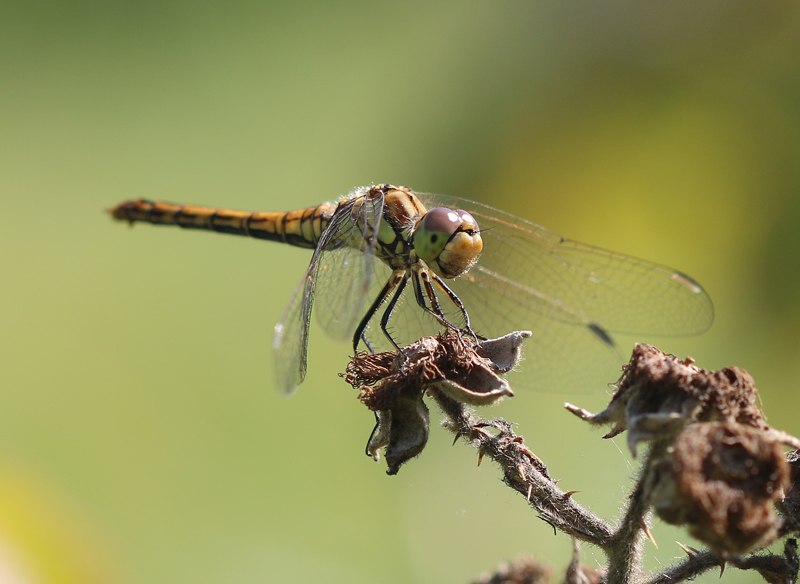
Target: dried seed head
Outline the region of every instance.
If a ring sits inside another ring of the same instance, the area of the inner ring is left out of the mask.
[[[780,521],[774,511],[774,504],[780,500],[789,484],[789,467],[784,457],[781,443],[773,438],[772,433],[734,422],[727,421],[691,424],[682,431],[661,458],[652,460],[647,480],[651,503],[661,519],[672,524],[687,525],[691,534],[719,553],[741,554],[770,543],[778,536]]]
[[[565,578],[562,584],[598,584],[604,581],[604,577],[606,572],[603,568],[590,566],[585,564],[578,564],[576,565],[570,565]]]
[[[385,454],[390,474],[395,474],[403,463],[420,453],[426,445],[429,431],[429,411],[422,398],[426,392],[439,392],[455,400],[471,405],[488,405],[513,394],[506,380],[497,374],[507,371],[516,366],[521,356],[521,344],[531,333],[518,332],[476,344],[472,339],[457,332],[449,330],[436,337],[428,337],[403,348],[403,352],[359,353],[352,358],[344,376],[347,382],[359,391],[359,399],[378,415],[378,421],[367,450],[377,461],[381,449],[385,449]]]
[[[472,584],[542,584],[548,581],[551,575],[552,570],[549,566],[542,564],[532,558],[524,557],[500,565],[494,574],[484,574]]]
[[[736,368],[728,368],[715,372],[705,371],[694,365],[691,360],[681,360],[647,344],[637,344],[618,384],[617,389],[605,411],[594,414],[568,404],[567,408],[583,419],[598,425],[612,424],[612,430],[604,437],[614,437],[627,429],[629,447],[635,456],[637,444],[642,441],[673,438],[688,424],[700,421],[724,420],[764,429],[768,427],[762,414],[757,406],[758,394],[754,381],[746,371]]]

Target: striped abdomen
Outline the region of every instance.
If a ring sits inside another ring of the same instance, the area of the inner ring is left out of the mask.
[[[314,207],[287,212],[245,212],[184,205],[178,205],[142,200],[124,202],[108,211],[116,219],[133,223],[137,221],[160,225],[177,225],[184,228],[208,230],[281,242],[300,247],[314,248],[337,206],[327,203]]]

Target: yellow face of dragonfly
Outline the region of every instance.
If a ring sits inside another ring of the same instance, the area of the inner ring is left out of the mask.
[[[470,214],[462,210],[455,210],[443,207],[437,207],[428,211],[417,225],[413,237],[414,247],[418,257],[426,262],[433,272],[442,277],[450,279],[465,273],[476,263],[483,247],[482,241],[477,223]]]

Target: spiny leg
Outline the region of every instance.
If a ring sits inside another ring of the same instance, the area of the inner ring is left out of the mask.
[[[388,295],[396,288],[394,294],[382,316],[380,324],[382,330],[385,335],[392,344],[405,358],[406,356],[402,349],[387,330],[388,323],[393,311],[402,295],[408,280],[408,274],[405,272],[394,272],[392,276],[384,287],[373,305],[360,326],[361,334],[363,339],[363,329],[369,320]],[[366,449],[366,454],[371,457],[370,446],[373,442],[373,440],[380,427],[380,417],[377,411],[374,412],[376,423],[369,437]],[[364,337],[364,343],[371,348]]]
[[[402,273],[394,272],[385,284],[359,324],[353,338],[353,343],[354,353],[357,352],[358,341],[362,341],[370,352],[374,354],[374,350],[368,340],[365,333],[366,327],[381,305],[392,292],[400,283],[406,281]],[[380,418],[378,412],[374,411],[375,425],[369,437],[365,451],[366,455],[372,457],[370,451],[370,447],[376,434],[379,430],[380,424]],[[392,343],[397,346],[393,339],[386,332],[382,321],[382,327]],[[393,299],[393,303],[396,303],[396,299]]]
[[[449,321],[442,310],[434,290],[430,282],[429,275],[424,269],[414,273],[415,279],[415,289],[417,302],[420,307],[434,317],[440,323],[450,329],[458,331],[460,328]],[[418,278],[422,279],[424,287],[424,294],[421,286]],[[432,308],[427,306],[426,297],[431,303]]]
[[[478,335],[472,330],[468,313],[462,302],[455,292],[452,291],[438,275],[433,274],[434,281],[448,296],[453,303],[458,307],[461,312],[465,322],[465,329],[478,343],[478,340],[486,340],[486,338]],[[435,297],[432,290],[428,294]],[[430,286],[430,282],[426,281],[427,286]]]
[[[436,282],[448,296],[453,303],[460,309],[465,322],[465,329],[461,329],[447,320],[438,301],[438,298],[431,284],[430,275],[426,270],[421,270],[413,275],[418,278],[421,277],[424,285],[425,293],[430,301],[433,309],[428,307],[419,285],[418,280],[415,280],[415,287],[417,294],[417,303],[425,310],[431,314],[441,323],[451,329],[466,332],[472,336],[477,342],[479,338],[486,340],[474,333],[471,328],[468,314],[463,304],[458,296],[446,286],[439,276],[433,273],[433,277]]]
[[[380,322],[381,329],[392,344],[405,358],[405,354],[402,349],[390,334],[387,328],[389,320],[407,284],[409,275],[406,271],[400,274],[400,280],[396,285],[396,290],[383,315]]]
[[[369,341],[366,336],[366,333],[362,333],[361,338],[361,342],[366,346],[367,350],[371,353],[375,353],[374,349]]]
[[[413,273],[415,294],[418,305],[424,310],[435,317],[440,323],[453,330],[462,330],[457,326],[448,321],[442,310],[435,292],[430,281],[429,273],[425,270],[421,270]],[[465,329],[461,332],[468,332],[478,343],[478,339],[485,340],[484,338],[477,335],[472,331],[468,314],[463,304],[458,296],[451,290],[444,283],[438,276],[434,274],[434,278],[437,283],[460,310],[465,321]],[[427,306],[425,295],[431,302],[432,308]],[[422,286],[419,281],[421,277],[424,284],[425,293],[423,294]]]
[[[426,289],[426,292],[432,300],[433,308],[429,307],[426,301],[425,293],[423,293],[419,272],[415,272],[412,274],[414,291],[417,304],[425,311],[432,315],[439,322],[450,328],[455,328],[449,323],[448,323],[438,303],[438,300],[435,295],[431,296],[430,291]]]
[[[355,332],[353,339],[353,344],[354,354],[357,350],[359,341],[363,340],[368,349],[373,352],[370,344],[366,341],[365,332],[369,322],[376,313],[381,305],[404,278],[403,272],[393,272],[392,276],[388,279],[360,322]],[[392,339],[392,343],[396,345]]]
[[[435,292],[432,287],[430,281],[430,273],[426,270],[421,270],[420,274],[423,282],[426,293],[436,314],[441,322],[450,328],[458,330],[458,328],[448,321],[444,315]]]

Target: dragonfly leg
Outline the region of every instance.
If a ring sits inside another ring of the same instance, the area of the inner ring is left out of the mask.
[[[468,313],[465,307],[460,299],[445,283],[438,275],[433,274],[434,281],[448,296],[453,303],[458,307],[461,312],[464,319],[466,332],[472,336],[475,339],[476,343],[480,340],[487,340],[483,337],[478,335],[472,330]],[[429,295],[433,295],[431,291]],[[430,286],[429,281],[427,286]]]
[[[453,328],[447,321],[438,303],[438,300],[435,295],[430,294],[431,290],[428,290],[429,282],[426,281],[426,291],[424,294],[420,280],[420,276],[418,272],[412,273],[414,291],[417,304],[425,311],[432,315],[438,321],[446,326]],[[431,300],[432,308],[428,306],[425,294],[426,292]]]
[[[460,309],[465,322],[465,328],[461,329],[448,321],[440,307],[435,291],[432,287],[428,272],[422,271],[422,279],[424,283],[425,292],[424,296],[419,280],[419,273],[414,273],[414,282],[416,299],[419,306],[431,314],[441,323],[451,329],[465,332],[473,337],[477,343],[481,340],[486,340],[486,338],[476,334],[471,328],[469,316],[463,304],[458,296],[436,275],[433,276],[436,282],[448,296],[453,303]],[[428,307],[425,299],[425,294],[431,302],[432,308]]]
[[[370,353],[375,353],[375,351],[367,338],[365,333],[362,333],[361,337],[361,341],[367,348]]]
[[[447,294],[450,299],[460,310],[465,322],[465,329],[461,329],[447,320],[439,304],[437,296],[430,280],[430,274],[422,269],[419,273],[415,273],[415,289],[418,305],[431,314],[441,323],[451,329],[467,333],[475,339],[476,343],[480,340],[486,339],[476,334],[471,328],[469,316],[463,304],[460,299],[437,275],[433,275],[434,280],[441,289]],[[419,282],[420,275],[424,284],[425,294],[423,295]],[[431,303],[432,308],[428,307],[425,301],[426,294]]]
[[[377,433],[378,433],[380,425],[380,418],[378,412],[374,411],[373,413],[375,418],[375,425],[369,436],[365,452],[366,456],[373,457],[372,453],[370,452],[370,448]]]
[[[398,272],[399,276],[399,280],[395,285],[396,289],[392,298],[386,308],[380,322],[381,329],[391,343],[399,352],[405,356],[405,354],[402,349],[389,333],[387,326],[393,312],[397,304],[400,299],[408,281],[408,276],[406,272]]]
[[[366,342],[365,333],[366,328],[369,322],[377,312],[381,305],[386,299],[405,277],[403,271],[395,271],[392,275],[386,282],[378,295],[373,302],[360,322],[355,332],[353,339],[353,351],[357,352],[359,342],[363,340],[372,353],[372,347]]]
[[[440,323],[450,329],[458,330],[458,327],[448,321],[443,312],[425,271],[422,271],[413,273],[413,280],[417,304],[424,310],[431,315]],[[423,291],[423,286],[420,282],[420,276],[424,283],[424,294]],[[426,301],[426,295],[431,304],[430,308]]]

